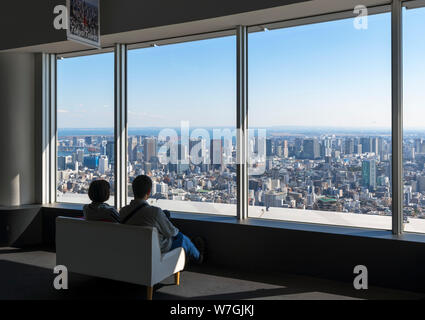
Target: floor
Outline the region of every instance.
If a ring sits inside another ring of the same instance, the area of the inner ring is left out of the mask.
[[[241,273],[205,266],[193,266],[181,273],[181,285],[176,287],[173,283],[173,277],[168,278],[154,288],[154,300],[188,300],[193,299],[202,300],[206,299],[223,300],[255,299],[270,300],[307,300],[385,299],[425,299],[425,294],[421,294],[403,291],[372,287],[367,290],[358,291],[353,288],[353,284],[294,275]],[[100,299],[105,298],[146,299],[146,287],[109,280],[74,274],[69,275],[69,290],[57,290],[53,287],[55,259],[55,253],[45,249],[32,249],[0,248],[0,299]]]

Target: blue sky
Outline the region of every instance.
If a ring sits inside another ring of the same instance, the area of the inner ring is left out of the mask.
[[[113,53],[107,53],[96,55],[58,60],[57,81],[57,112],[58,128],[91,128],[114,127],[114,57]]]
[[[404,31],[403,35],[404,39],[404,53],[403,51],[404,63],[404,126],[407,128],[425,128],[425,63],[424,59],[425,45],[425,8],[417,9],[405,10],[404,21]]]
[[[369,16],[368,30],[356,30],[351,19],[249,34],[249,122],[251,126],[286,126],[376,128],[389,128],[391,119],[391,60],[390,14]],[[234,126],[236,97],[235,92],[236,62],[235,36],[128,51],[128,89],[129,127],[176,127],[182,120],[190,122],[191,127]],[[113,126],[113,53],[99,55],[58,60],[58,128],[97,128]],[[425,127],[422,123],[425,115],[425,92],[422,88],[425,78],[425,63],[422,58],[425,47],[425,9],[407,10],[404,14],[405,127]]]

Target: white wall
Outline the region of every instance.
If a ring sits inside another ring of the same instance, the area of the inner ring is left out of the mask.
[[[14,206],[35,203],[35,105],[34,86],[35,76],[34,72],[35,60],[33,54],[12,54],[2,53],[0,57],[0,206]]]

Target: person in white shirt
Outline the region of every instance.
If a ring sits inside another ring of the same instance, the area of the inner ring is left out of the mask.
[[[205,241],[199,237],[195,238],[196,245],[185,235],[174,226],[161,208],[149,205],[147,201],[151,193],[152,187],[152,180],[147,175],[141,175],[136,177],[132,184],[134,199],[129,204],[120,210],[120,217],[121,223],[132,225],[146,226],[155,227],[158,231],[159,240],[162,254],[178,247],[183,247],[186,253],[190,259],[197,263],[201,263],[204,261],[205,245]]]

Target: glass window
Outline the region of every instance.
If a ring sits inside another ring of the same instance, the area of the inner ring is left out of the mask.
[[[236,47],[234,36],[131,50],[128,54],[128,152],[129,200],[133,199],[131,184],[135,177],[142,174],[149,175],[153,181],[151,196],[152,203],[164,209],[176,211],[227,215],[236,215],[236,145],[235,137],[236,115]]]
[[[404,108],[403,123],[404,127],[403,140],[403,162],[404,184],[404,227],[405,231],[419,232],[425,232],[425,171],[424,167],[425,159],[425,123],[424,119],[425,113],[425,92],[422,87],[425,81],[425,63],[423,59],[423,53],[425,49],[425,43],[423,40],[425,37],[425,8],[403,10],[403,71],[404,90],[403,97]]]
[[[249,124],[251,133],[250,144],[251,158],[255,159],[250,166],[249,189],[249,217],[383,229],[391,229],[391,33],[390,14],[369,15],[367,29],[357,29],[353,18],[249,34]]]
[[[114,53],[109,53],[63,59],[57,61],[57,126],[58,130],[57,145],[57,202],[90,203],[87,193],[90,182],[97,179],[103,179],[109,181],[111,185],[111,196],[108,203],[114,204],[114,90]]]

